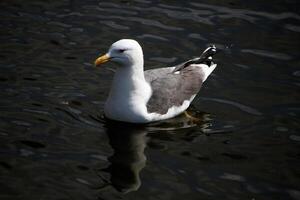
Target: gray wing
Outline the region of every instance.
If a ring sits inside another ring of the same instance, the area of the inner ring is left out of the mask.
[[[189,66],[181,70],[179,74],[173,72],[174,67],[170,68],[165,68],[145,71],[145,76],[146,80],[150,83],[152,90],[152,95],[147,104],[147,109],[149,113],[155,112],[158,113],[163,114],[167,113],[168,109],[174,106],[180,106],[185,100],[189,100],[193,95],[197,94],[201,87],[204,75],[200,68],[196,67]]]
[[[208,66],[212,66],[213,64],[211,56],[216,53],[216,47],[214,46],[209,47],[202,53],[200,57],[196,58],[180,64],[173,67],[164,68],[149,70],[145,71],[145,76],[146,80],[150,85],[152,89],[152,95],[147,103],[147,109],[149,113],[153,112],[163,114],[167,113],[168,109],[174,106],[181,106],[185,100],[190,100],[192,96],[197,94],[199,91],[205,78],[204,72],[201,68],[191,64],[197,64],[204,63],[208,65]]]

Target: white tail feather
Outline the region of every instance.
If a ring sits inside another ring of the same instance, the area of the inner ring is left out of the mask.
[[[208,77],[215,69],[217,66],[217,64],[214,64],[209,67],[208,65],[204,64],[201,64],[197,66],[200,66],[203,71],[204,75],[203,80],[203,83]]]

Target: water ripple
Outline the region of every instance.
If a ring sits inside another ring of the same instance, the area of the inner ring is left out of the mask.
[[[199,34],[197,33],[190,33],[188,36],[188,37],[201,40],[206,41],[207,41],[207,39]]]
[[[298,26],[291,24],[286,24],[285,27],[286,29],[296,32],[300,32],[300,26]]]
[[[112,28],[120,30],[127,30],[131,29],[127,26],[125,26],[115,23],[117,22],[111,21],[106,20],[104,21],[100,21],[98,22],[106,25]]]
[[[215,6],[206,4],[196,3],[192,2],[191,5],[196,7],[210,9],[216,11],[220,13],[225,13],[230,15],[233,17],[238,16],[241,18],[248,19],[252,16],[261,17],[267,18],[273,20],[282,20],[290,18],[300,20],[300,15],[291,12],[287,12],[279,13],[275,14],[271,13],[256,11],[241,9],[234,9],[221,6]]]
[[[52,21],[47,23],[50,25],[52,25],[59,26],[64,28],[68,28],[72,27],[72,25],[60,22],[56,21]]]
[[[162,5],[164,4],[159,4],[160,7],[149,7],[143,8],[143,12],[147,12],[164,14],[171,18],[176,19],[186,20],[190,20],[202,23],[209,25],[214,25],[211,21],[210,17],[213,13],[212,12],[207,10],[203,10],[187,9],[188,8],[183,9],[179,7],[170,6]],[[138,14],[134,11],[139,11],[142,9],[140,7],[128,6],[124,6],[120,7],[119,5],[103,3],[101,3],[102,8],[98,8],[96,9],[102,12],[110,12],[114,14],[114,16],[116,16],[120,13],[127,14],[136,15]],[[114,7],[114,9],[110,8],[108,7]],[[130,19],[133,20],[137,20],[135,19]],[[124,10],[124,8],[126,9],[128,10]]]
[[[80,17],[85,16],[85,15],[79,12],[72,12],[65,14],[61,14],[57,15],[56,13],[49,13],[48,11],[48,15],[51,14],[49,15],[54,15],[60,18],[62,18],[72,16],[76,16]]]
[[[153,1],[141,0],[134,0],[135,2],[148,4],[152,2]]]
[[[242,49],[241,52],[246,53],[250,53],[252,54],[261,56],[266,57],[282,60],[291,60],[292,58],[292,57],[286,54],[277,52],[272,52],[264,50],[256,49]]]
[[[76,127],[88,126],[90,127],[99,128],[100,126],[100,125],[97,120],[95,123],[94,121],[96,118],[94,117],[84,116],[84,112],[83,114],[82,111],[72,107],[68,106],[66,107],[57,107],[55,112],[54,115],[57,120],[69,126]],[[90,120],[91,118],[93,121]]]
[[[255,109],[245,105],[235,102],[227,100],[215,98],[201,97],[202,100],[214,101],[215,102],[224,103],[230,105],[231,105],[238,108],[243,111],[253,115],[257,115],[260,116],[264,114]]]
[[[245,182],[246,181],[244,177],[240,175],[227,173],[224,173],[224,174],[220,176],[220,178],[229,180],[241,182]]]
[[[40,114],[45,115],[51,115],[51,113],[49,111],[39,110],[34,109],[24,108],[23,111],[27,112]]]
[[[166,9],[156,7],[152,7],[145,10],[150,11],[161,13],[163,13],[172,18],[177,19],[183,19],[196,21],[202,23],[209,25],[211,25],[213,24],[209,18],[206,15],[210,14],[212,14],[208,12],[204,13],[199,12],[201,11],[195,11],[197,10],[190,9],[187,11],[178,11]],[[206,17],[201,17],[198,15],[202,14],[200,15],[207,14],[204,16]]]
[[[100,7],[104,6],[109,7],[120,8],[124,7],[119,4],[112,3],[102,2],[100,3],[99,4]],[[93,6],[88,6],[93,8],[95,7]]]
[[[142,24],[156,27],[161,28],[166,30],[181,31],[185,29],[178,27],[170,26],[163,24],[160,22],[154,20],[146,19],[135,17],[126,17],[126,18],[119,16],[98,16],[99,18],[106,19],[118,19],[123,21],[127,21],[138,22]]]
[[[137,37],[139,38],[143,38],[141,39],[146,38],[151,38],[163,41],[170,41],[168,39],[160,36],[149,34],[144,34],[140,36]]]
[[[300,70],[293,72],[293,75],[299,77],[300,77]]]
[[[102,12],[108,12],[119,15],[125,14],[130,15],[136,15],[139,14],[135,11],[131,11],[122,9],[116,9],[104,7],[102,8],[103,7],[99,7],[95,8],[95,9]]]

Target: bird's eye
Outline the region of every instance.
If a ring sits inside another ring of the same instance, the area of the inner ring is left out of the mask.
[[[121,53],[122,53],[126,50],[124,49],[120,49],[118,50],[120,54]]]

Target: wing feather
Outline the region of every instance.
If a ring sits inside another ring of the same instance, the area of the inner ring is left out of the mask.
[[[184,101],[191,99],[192,96],[198,93],[202,85],[203,80],[204,76],[203,71],[197,66],[190,66],[183,69],[179,73],[175,73],[170,70],[175,68],[170,68],[167,70],[162,70],[158,69],[155,71],[150,70],[145,72],[146,80],[148,79],[152,89],[152,95],[150,99],[147,104],[147,109],[149,113],[153,112],[163,114],[167,113],[168,109],[174,106],[181,106]],[[146,75],[149,74],[149,76]]]
[[[145,77],[152,89],[152,95],[147,104],[147,109],[149,113],[154,113],[152,112],[163,114],[167,113],[169,109],[174,106],[181,106],[185,100],[190,100],[192,96],[197,94],[201,88],[202,84],[215,68],[217,66],[212,61],[212,57],[216,52],[216,47],[213,45],[203,51],[203,52],[199,57],[192,59],[180,64],[173,67],[162,68],[150,70],[145,71]]]

